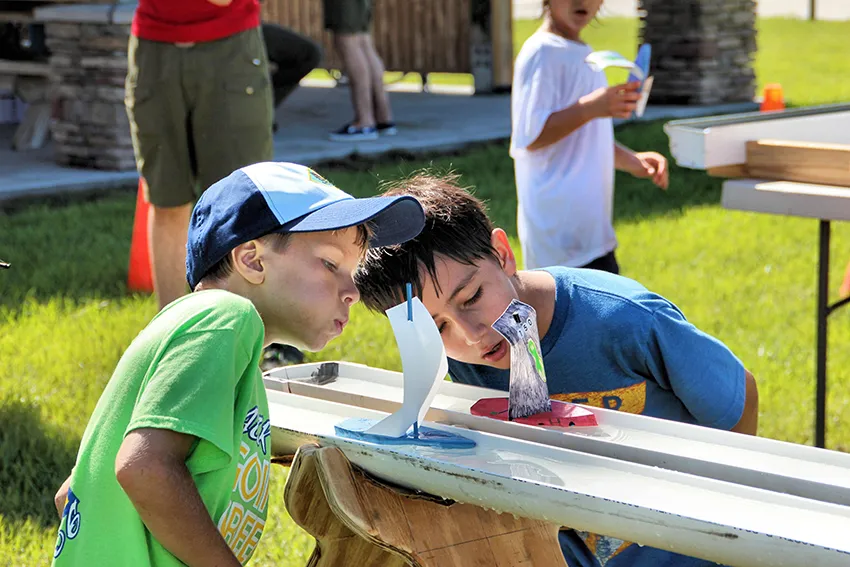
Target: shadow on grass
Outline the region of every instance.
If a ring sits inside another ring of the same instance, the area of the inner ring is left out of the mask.
[[[126,294],[126,277],[135,202],[134,196],[124,190],[94,199],[90,196],[80,200],[72,198],[48,201],[32,200],[24,204],[19,202],[14,209],[0,210],[0,257],[11,264],[11,268],[0,271],[0,318],[3,311],[18,313],[28,298],[40,301],[55,297],[67,297],[73,299],[121,297]]]
[[[53,500],[54,495],[73,467],[79,442],[78,438],[69,439],[59,428],[42,422],[39,409],[35,404],[0,398],[0,515],[11,520],[21,520],[29,518],[45,527],[58,525],[58,519]]]

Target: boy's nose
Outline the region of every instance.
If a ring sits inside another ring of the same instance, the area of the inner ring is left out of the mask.
[[[352,278],[344,287],[342,291],[342,297],[343,301],[346,305],[350,306],[360,301],[360,293],[355,284]]]
[[[474,322],[463,321],[459,321],[458,326],[460,327],[464,340],[468,346],[473,346],[481,342],[486,332],[486,328],[484,326]]]

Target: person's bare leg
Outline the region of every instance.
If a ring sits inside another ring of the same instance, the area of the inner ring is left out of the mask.
[[[355,115],[353,125],[359,127],[374,126],[376,122],[373,107],[371,80],[371,71],[369,59],[363,49],[362,34],[334,34],[335,46],[341,58],[349,80],[352,104]]]
[[[158,207],[151,205],[148,228],[153,283],[160,309],[187,293],[186,266],[186,250],[188,227],[193,204],[191,203],[175,207]]]
[[[384,76],[385,68],[382,60],[376,50],[370,34],[363,34],[361,43],[362,49],[366,56],[370,70],[369,74],[371,82],[371,95],[374,107],[374,115],[377,122],[382,123],[388,123],[392,122],[392,112],[388,95],[384,86]]]

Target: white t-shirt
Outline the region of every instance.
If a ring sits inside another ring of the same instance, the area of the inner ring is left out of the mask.
[[[526,269],[560,265],[574,267],[581,266],[614,250],[617,244],[612,223],[614,172],[614,140],[612,119],[595,118],[561,140],[547,147],[532,151],[526,149],[540,134],[549,116],[574,104],[583,96],[607,84],[605,73],[593,71],[584,60],[592,51],[591,47],[539,30],[525,42],[516,60],[512,91],[512,131],[510,154],[514,160],[518,200],[518,228]]]

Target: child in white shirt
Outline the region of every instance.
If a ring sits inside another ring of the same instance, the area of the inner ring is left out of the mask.
[[[593,71],[584,60],[593,51],[578,35],[596,15],[604,0],[544,0],[544,22],[523,46],[516,60],[513,84],[511,156],[514,160],[518,200],[518,228],[525,264],[528,269],[556,265],[602,269],[616,273],[620,271],[614,253],[617,243],[612,224],[614,169],[624,170],[639,178],[648,178],[663,190],[668,186],[667,159],[655,152],[636,153],[614,141],[612,117],[627,118],[634,111],[638,100],[640,83],[635,82],[608,87],[604,73]]]

